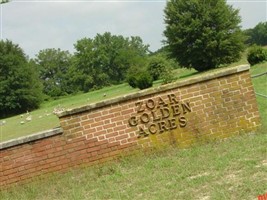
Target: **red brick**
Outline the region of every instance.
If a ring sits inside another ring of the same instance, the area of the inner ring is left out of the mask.
[[[102,135],[105,135],[106,134],[106,130],[104,130],[96,132],[93,134],[94,136],[95,137]]]
[[[94,152],[100,150],[100,146],[97,146],[87,149],[88,154],[89,153]]]
[[[134,113],[135,113],[135,110],[133,108],[129,108],[129,109],[122,110],[121,113],[123,115]]]
[[[109,111],[109,113],[114,113],[119,112],[123,109],[120,107],[113,107],[115,108],[111,108]]]
[[[118,135],[118,132],[114,132],[104,135],[107,137],[105,138],[110,138],[114,137]]]
[[[128,134],[126,134],[118,136],[114,139],[116,139],[116,141],[124,139],[129,137]]]

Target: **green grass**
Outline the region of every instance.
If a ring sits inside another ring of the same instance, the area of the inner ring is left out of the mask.
[[[259,77],[257,77],[252,79],[255,92],[263,95],[267,96],[267,74],[264,75]],[[263,128],[266,132],[267,128],[267,98],[262,97],[257,95],[256,97],[258,105],[259,111],[260,111],[261,119],[263,126]],[[251,74],[254,75],[260,74],[266,72],[267,72],[267,62],[253,66],[251,70]]]
[[[0,199],[5,200],[46,200],[55,199],[59,200],[118,199],[126,200],[139,199],[173,199],[182,200],[187,199],[234,200],[239,199],[246,200],[257,199],[258,195],[267,193],[267,168],[266,145],[267,139],[266,134],[259,133],[255,135],[247,135],[235,137],[227,140],[221,143],[212,143],[204,145],[200,145],[187,149],[180,150],[175,148],[169,148],[150,154],[143,153],[139,155],[124,158],[99,166],[77,169],[64,174],[62,173],[55,173],[44,179],[37,179],[33,182],[23,185],[14,187],[0,192]]]

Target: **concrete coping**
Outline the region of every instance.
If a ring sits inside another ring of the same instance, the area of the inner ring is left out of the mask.
[[[32,142],[38,140],[45,138],[50,137],[57,135],[59,135],[63,133],[63,130],[60,128],[56,128],[54,129],[48,130],[36,133],[31,135],[25,136],[10,140],[0,143],[0,150],[8,148],[19,145],[26,143]]]
[[[197,83],[229,75],[249,70],[250,69],[250,65],[246,64],[247,65],[241,65],[232,67],[222,68],[217,69],[206,72],[184,79],[168,84],[163,85],[156,87],[150,88],[133,93],[128,94],[126,95],[108,99],[106,100],[95,103],[89,104],[84,106],[71,109],[62,112],[57,114],[59,118],[80,113],[110,105],[125,101],[136,98],[138,98],[149,95],[152,95],[156,93],[169,90],[180,87]]]

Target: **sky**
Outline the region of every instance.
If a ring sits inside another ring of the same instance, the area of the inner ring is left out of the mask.
[[[165,28],[164,19],[164,9],[166,5],[166,0],[70,0],[10,0],[12,2],[0,5],[0,38],[4,40],[9,39],[14,43],[19,45],[30,58],[34,58],[39,51],[48,48],[59,48],[62,50],[67,50],[71,53],[75,52],[74,45],[77,41],[83,38],[94,38],[97,33],[111,32],[114,35],[123,35],[124,37],[139,36],[142,38],[144,44],[150,45],[150,50],[155,51],[163,46],[162,42],[164,39],[163,32]],[[241,27],[244,29],[252,28],[260,22],[267,22],[267,0],[226,0],[230,4],[235,8],[240,10],[240,15],[242,19]]]

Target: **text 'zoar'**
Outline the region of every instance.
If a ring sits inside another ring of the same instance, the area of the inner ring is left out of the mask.
[[[136,109],[136,115],[132,116],[128,121],[130,126],[138,126],[138,138],[149,136],[149,134],[154,134],[161,133],[178,128],[178,127],[182,128],[187,125],[187,120],[184,116],[191,111],[190,102],[181,102],[175,94],[169,94],[165,100],[161,97],[154,99],[150,99],[139,101],[135,103]]]

